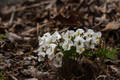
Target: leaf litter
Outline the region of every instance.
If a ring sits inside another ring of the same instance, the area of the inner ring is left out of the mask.
[[[86,30],[90,28],[95,30],[96,31],[102,31],[103,37],[107,46],[111,46],[116,48],[120,48],[120,23],[119,25],[120,19],[120,1],[118,0],[26,0],[21,3],[17,3],[13,5],[5,5],[4,7],[0,7],[0,35],[5,35],[6,33],[9,37],[2,37],[0,40],[0,71],[4,72],[5,76],[8,80],[60,80],[64,80],[63,76],[56,73],[59,71],[53,66],[52,66],[50,62],[39,63],[37,60],[37,51],[36,51],[38,47],[38,39],[37,39],[39,35],[43,36],[42,35],[47,32],[51,32],[52,33],[57,30],[57,31],[62,32],[71,29],[75,30],[79,28],[82,28]],[[84,57],[83,56],[82,61],[79,62],[80,66],[78,67],[77,67],[75,62],[73,66],[69,64],[71,66],[71,70],[66,70],[67,74],[66,73],[62,73],[66,77],[70,76],[68,80],[104,80],[119,80],[120,78],[120,64],[119,66],[120,61],[119,60],[115,61],[113,61],[109,59],[105,61],[102,62],[102,61],[98,59],[94,61],[92,61]],[[120,50],[118,50],[117,56],[120,60]],[[72,69],[76,67],[78,71]],[[94,74],[89,74],[87,73],[92,73]]]

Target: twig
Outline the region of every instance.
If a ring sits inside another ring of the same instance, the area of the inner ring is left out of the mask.
[[[9,76],[14,80],[18,80],[15,76],[11,75]]]
[[[11,25],[12,25],[15,13],[15,8],[14,10],[11,14],[11,17],[8,24]]]

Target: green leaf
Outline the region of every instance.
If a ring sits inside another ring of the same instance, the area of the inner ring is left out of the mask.
[[[9,36],[6,34],[0,34],[0,39],[7,38]]]
[[[75,47],[71,47],[71,49],[67,51],[63,51],[64,55],[64,57],[71,59],[75,59],[75,57],[79,54],[77,53],[76,52],[76,48]]]
[[[108,53],[107,52],[106,57],[112,59],[113,60],[117,60],[117,59],[114,54]]]
[[[114,48],[114,50],[113,48],[111,52],[110,50],[106,53],[106,57],[112,59],[113,60],[117,60],[117,56],[116,58],[115,53],[116,53],[118,49],[116,48]]]

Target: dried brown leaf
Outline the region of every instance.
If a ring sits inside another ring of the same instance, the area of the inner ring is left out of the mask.
[[[30,78],[28,79],[24,79],[27,80],[39,80],[36,78]]]
[[[120,27],[120,23],[113,21],[109,23],[105,26],[105,28],[100,31],[102,31],[115,30],[119,29]]]

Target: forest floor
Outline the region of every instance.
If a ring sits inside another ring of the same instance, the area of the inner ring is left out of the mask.
[[[95,31],[101,31],[102,33],[102,39],[106,41],[105,42],[106,46],[109,46],[113,48],[118,48],[118,50],[116,54],[117,60],[105,59],[101,61],[98,58],[98,61],[89,61],[87,58],[84,63],[83,61],[84,64],[82,64],[83,68],[83,73],[77,74],[76,75],[77,72],[72,73],[68,75],[64,73],[63,74],[68,77],[71,76],[70,79],[65,79],[68,80],[120,80],[120,1],[118,0],[25,0],[25,2],[13,5],[7,5],[3,7],[0,7],[0,80],[66,80],[63,78],[59,78],[59,75],[57,74],[58,70],[53,66],[52,66],[50,62],[38,62],[37,59],[38,40],[38,36],[42,36],[43,34],[47,32],[51,32],[52,33],[56,31],[56,30],[62,32],[68,30],[75,30],[79,28],[86,29],[92,29]]]

